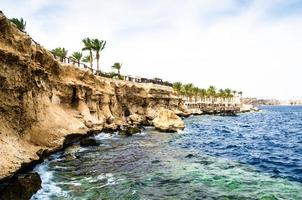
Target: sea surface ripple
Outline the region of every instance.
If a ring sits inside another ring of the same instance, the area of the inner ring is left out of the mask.
[[[262,112],[241,114],[236,117],[211,116],[207,115],[190,117],[185,119],[186,129],[179,133],[161,133],[150,127],[141,133],[130,137],[124,137],[117,134],[109,134],[101,133],[94,137],[101,144],[97,146],[83,147],[76,143],[64,150],[56,153],[42,163],[36,166],[34,170],[38,172],[42,179],[42,188],[33,196],[31,200],[51,200],[68,199],[77,200],[88,199],[92,200],[103,199],[178,199],[189,200],[194,199],[223,200],[244,199],[253,200],[302,200],[302,107],[264,107]]]
[[[254,166],[260,171],[269,173],[277,177],[283,177],[295,181],[302,182],[302,107],[296,106],[286,106],[270,107],[268,106],[263,108],[263,111],[258,113],[250,113],[242,114],[238,117],[221,117],[217,116],[197,117],[193,117],[187,120],[187,124],[190,126],[182,136],[177,139],[172,141],[173,144],[179,145],[183,148],[189,148],[202,151],[209,155],[231,159],[236,161]]]

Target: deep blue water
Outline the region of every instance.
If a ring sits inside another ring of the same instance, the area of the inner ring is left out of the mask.
[[[101,143],[97,146],[82,147],[77,143],[53,155],[35,168],[42,178],[42,188],[31,200],[57,200],[61,199],[76,200],[88,199],[92,200],[105,199],[130,199],[134,200],[147,199],[179,199],[188,200],[197,199],[220,200],[302,200],[302,107],[264,107],[262,112],[241,114],[236,117],[208,116],[194,116],[184,119],[187,128],[179,133],[161,133],[152,128],[148,128],[140,134],[136,134],[130,137],[124,137],[117,134],[110,134],[101,133],[94,137]]]
[[[185,148],[194,149],[216,157],[221,157],[233,160],[254,166],[258,170],[262,172],[267,172],[277,177],[284,177],[290,180],[302,182],[302,106],[268,106],[262,108],[263,112],[242,114],[237,117],[204,116],[192,117],[187,120],[188,128],[187,133],[170,142]]]

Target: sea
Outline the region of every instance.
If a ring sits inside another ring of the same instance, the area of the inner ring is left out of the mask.
[[[98,146],[81,147],[77,142],[66,149],[52,155],[33,169],[40,174],[42,181],[42,188],[33,196],[32,200],[62,199],[79,200],[87,199],[91,200],[104,199],[128,199],[133,200],[144,199],[167,199],[176,200],[180,199],[239,200],[249,199],[270,200],[282,199],[289,200],[302,200],[302,107],[296,106],[269,106],[261,108],[261,112],[245,113],[235,116],[220,116],[210,115],[192,116],[184,119],[186,126],[185,130],[177,133],[163,133],[147,126],[143,132],[129,137],[121,136],[117,133],[99,133],[95,137],[99,144]]]

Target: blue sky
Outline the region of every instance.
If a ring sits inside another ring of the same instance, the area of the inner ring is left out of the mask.
[[[151,77],[161,77],[170,81],[192,82],[201,87],[212,85],[223,88],[230,87],[244,92],[245,96],[253,96],[269,98],[302,98],[302,91],[299,87],[302,83],[300,76],[302,72],[302,61],[301,57],[302,47],[302,0],[156,0],[152,1],[142,0],[88,0],[84,1],[76,0],[63,1],[55,0],[1,0],[1,9],[9,17],[24,17],[27,22],[27,30],[34,39],[49,49],[59,46],[66,47],[70,52],[80,50],[82,46],[81,39],[88,36],[107,40],[108,44],[101,57],[101,68],[108,71],[113,62],[123,62],[122,73]]]

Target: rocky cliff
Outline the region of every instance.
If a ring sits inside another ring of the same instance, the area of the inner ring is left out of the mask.
[[[108,79],[93,75],[90,71],[77,68],[71,65],[64,65],[55,60],[50,52],[34,42],[27,34],[20,31],[0,11],[0,179],[11,176],[26,163],[38,160],[41,152],[46,150],[51,151],[61,148],[67,136],[73,134],[86,134],[93,131],[100,131],[105,128],[113,129],[120,125],[147,123],[156,117],[158,110],[163,107],[178,113],[184,112],[182,100],[177,97],[171,89],[159,86],[138,84],[123,81]]]

